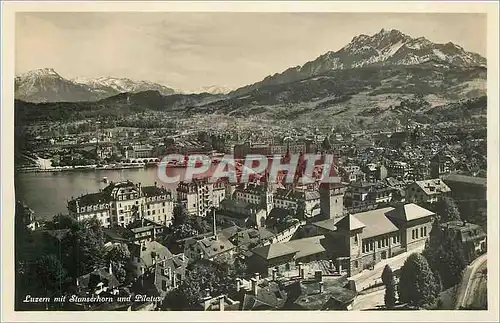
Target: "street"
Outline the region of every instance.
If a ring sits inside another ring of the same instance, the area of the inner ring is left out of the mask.
[[[355,281],[358,292],[364,289],[377,283],[381,282],[381,276],[384,268],[388,264],[391,268],[394,271],[402,267],[404,263],[409,256],[414,253],[421,253],[425,247],[423,246],[401,254],[391,258],[382,261],[376,264],[374,270],[365,270],[358,274],[351,277],[351,279]]]
[[[466,308],[487,308],[487,276],[486,272],[487,268],[487,254],[484,254],[472,262],[466,269],[463,275],[463,279],[458,291],[457,294],[455,309]]]
[[[353,303],[352,310],[361,310],[372,309],[378,306],[379,305],[384,305],[384,302],[385,288],[368,294],[363,295],[359,295],[354,301]]]

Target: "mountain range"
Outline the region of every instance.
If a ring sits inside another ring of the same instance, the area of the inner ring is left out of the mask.
[[[360,35],[353,38],[351,42],[336,52],[328,52],[311,61],[265,78],[261,81],[232,91],[211,86],[200,90],[200,94],[175,94],[152,83],[117,81],[113,78],[102,78],[95,80],[65,80],[52,70],[47,70],[40,76],[33,72],[35,80],[42,79],[41,86],[27,77],[16,83],[16,98],[24,101],[39,102],[62,101],[85,101],[85,94],[101,101],[95,103],[71,105],[81,115],[90,115],[81,111],[99,111],[121,116],[131,112],[146,109],[176,113],[181,115],[219,113],[237,117],[250,117],[294,120],[298,122],[331,122],[337,120],[358,122],[362,119],[372,122],[384,122],[393,118],[412,117],[416,112],[425,118],[434,115],[433,108],[438,107],[439,114],[448,118],[454,114],[449,111],[459,108],[466,112],[468,106],[462,100],[473,100],[475,115],[484,115],[486,110],[486,59],[475,53],[468,52],[454,43],[436,44],[422,37],[413,38],[396,30],[382,30],[372,36]],[[17,106],[22,107],[22,114],[28,121],[43,118],[34,105],[16,101]],[[69,105],[53,104],[43,104],[44,109],[54,115]],[[79,100],[57,99],[64,93]],[[44,98],[37,101],[24,98]],[[131,94],[115,94],[124,91]],[[26,93],[26,88],[34,91]]]
[[[166,86],[151,82],[143,81],[134,81],[126,78],[102,77],[91,79],[87,78],[67,79],[63,77],[51,68],[43,68],[30,71],[20,75],[15,78],[15,98],[26,101],[35,103],[46,102],[66,102],[95,101],[121,93],[135,93],[145,91],[153,90],[157,91],[163,95],[169,95],[175,93],[174,90]]]
[[[416,65],[431,61],[442,63],[450,67],[463,68],[477,66],[486,66],[486,59],[478,54],[465,51],[462,47],[450,42],[443,44],[436,44],[423,37],[413,38],[395,29],[389,30],[382,29],[381,31],[371,36],[362,34],[353,38],[351,42],[336,52],[330,51],[303,65],[289,68],[283,72],[272,75],[259,82],[238,89],[230,95],[241,95],[264,86],[286,83],[303,79],[333,70],[357,68],[367,66],[408,65]]]

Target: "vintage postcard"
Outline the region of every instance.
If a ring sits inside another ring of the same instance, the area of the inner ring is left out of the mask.
[[[6,321],[78,320],[163,321],[332,321],[405,321],[417,318],[423,320],[498,320],[498,19],[498,3],[308,2],[40,2],[4,2],[2,13],[2,315]]]

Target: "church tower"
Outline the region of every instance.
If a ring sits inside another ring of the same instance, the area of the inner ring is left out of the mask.
[[[322,183],[319,190],[320,192],[320,205],[322,217],[326,219],[338,219],[344,216],[344,207],[343,200],[346,188],[343,184],[339,183]]]

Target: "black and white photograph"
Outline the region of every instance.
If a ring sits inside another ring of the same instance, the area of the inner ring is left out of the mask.
[[[2,236],[7,229],[13,234],[9,247],[14,263],[3,260],[3,267],[11,266],[13,291],[10,297],[15,313],[78,311],[187,311],[204,312],[297,311],[305,321],[314,318],[302,312],[337,311],[378,314],[407,310],[430,314],[439,312],[445,320],[461,318],[455,311],[498,312],[497,249],[490,239],[498,243],[498,222],[487,221],[498,216],[498,200],[488,201],[498,180],[498,161],[488,162],[498,145],[497,120],[491,118],[492,101],[488,93],[492,67],[498,79],[498,57],[487,56],[491,49],[489,20],[499,18],[482,9],[456,12],[402,12],[266,11],[172,11],[120,10],[114,11],[43,10],[15,11],[10,81],[13,98],[1,110],[11,109],[10,134],[12,145],[2,148],[2,159],[12,160],[11,187],[3,182],[1,190],[11,190],[10,211],[2,210],[2,217],[12,217],[12,228],[2,224]]]

